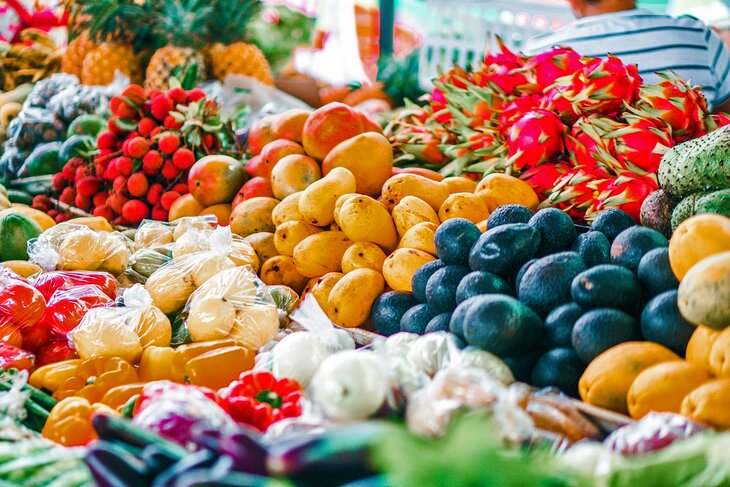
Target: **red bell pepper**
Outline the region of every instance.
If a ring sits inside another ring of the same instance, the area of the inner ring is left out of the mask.
[[[42,294],[25,281],[12,273],[4,271],[0,273],[0,327],[13,326],[23,329],[34,325],[40,321],[45,312],[46,304]]]
[[[34,358],[33,354],[19,348],[13,346],[6,343],[0,342],[0,369],[6,370],[11,368],[28,370],[34,366]]]
[[[70,345],[68,341],[62,340],[64,341],[52,341],[38,348],[36,355],[36,364],[38,367],[49,364],[77,358],[79,357],[74,347]]]
[[[44,319],[45,324],[49,327],[51,333],[64,336],[79,324],[89,309],[95,307],[112,305],[113,301],[96,285],[77,285],[67,289],[62,288],[56,291],[48,301]]]
[[[220,405],[237,421],[248,424],[262,431],[266,431],[273,423],[286,418],[299,417],[302,411],[300,402],[303,392],[301,387],[297,381],[285,378],[278,380],[269,372],[253,372],[249,371],[242,374],[228,386],[222,389],[218,393]]]
[[[69,289],[76,286],[87,285],[97,285],[110,299],[115,300],[117,296],[117,282],[111,274],[105,272],[65,271],[55,271],[41,275],[33,281],[33,286],[42,293],[46,300],[50,300],[55,292],[62,289]]]

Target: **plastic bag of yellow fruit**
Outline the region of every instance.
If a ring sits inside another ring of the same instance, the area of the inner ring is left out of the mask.
[[[193,342],[231,338],[246,348],[257,350],[275,338],[279,328],[279,315],[277,307],[267,287],[256,275],[251,267],[236,267],[224,271],[212,277],[192,294],[183,313],[186,318],[187,330]]]
[[[171,323],[165,314],[154,305],[150,296],[143,286],[138,284],[126,290],[123,296],[124,307],[100,307],[89,310],[78,326],[68,334],[74,344],[81,359],[100,357],[119,357],[131,363],[138,362],[145,347],[152,346],[170,346],[172,331]]]
[[[167,263],[161,266],[148,277],[145,286],[150,294],[155,305],[161,309],[166,315],[182,310],[192,293],[209,279],[222,271],[235,267],[242,263],[235,258],[233,239],[229,227],[219,227],[205,234],[207,249],[186,253],[179,254]],[[248,243],[244,242],[247,246],[252,255],[256,255]]]
[[[210,215],[195,217],[187,217],[181,218],[172,222],[165,222],[153,220],[146,220],[142,221],[135,233],[134,241],[137,248],[154,248],[162,246],[171,246],[177,240],[191,230],[213,230],[217,223],[215,216]]]
[[[29,260],[47,270],[84,271],[104,271],[116,276],[121,275],[128,267],[132,246],[132,242],[122,234],[117,232],[98,231],[82,225],[60,224],[46,230],[36,239],[29,242],[28,248]]]

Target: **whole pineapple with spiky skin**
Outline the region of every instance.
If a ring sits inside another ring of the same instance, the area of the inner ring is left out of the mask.
[[[260,0],[215,0],[213,6],[214,10],[212,31],[216,32],[216,42],[206,47],[205,51],[210,72],[214,78],[222,81],[230,74],[237,74],[252,77],[265,84],[272,85],[273,79],[270,66],[266,58],[260,49],[254,45],[246,42],[246,27],[253,15],[257,13],[261,5]]]
[[[84,56],[80,71],[83,84],[104,85],[112,83],[116,70],[130,77],[132,83],[142,82],[142,67],[133,44],[144,45],[147,41],[146,36],[139,34],[141,26],[147,26],[150,13],[149,6],[130,0],[78,0],[76,1],[88,22],[89,39],[98,45]]]
[[[98,47],[94,41],[90,39],[88,31],[83,31],[79,36],[70,41],[63,55],[61,63],[61,68],[62,72],[69,73],[81,78],[83,62],[87,54]]]
[[[205,61],[198,49],[204,45],[205,39],[210,35],[210,17],[213,12],[205,0],[164,0],[159,3],[160,9],[156,12],[153,27],[153,32],[161,41],[162,47],[155,51],[151,58],[146,71],[145,87],[149,89],[165,89],[169,87],[169,80],[176,70],[180,68],[193,65],[197,66],[198,79],[204,79],[205,73]]]

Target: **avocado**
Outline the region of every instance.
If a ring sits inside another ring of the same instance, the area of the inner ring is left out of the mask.
[[[495,294],[476,297],[470,306],[464,318],[464,334],[467,344],[478,347],[502,357],[512,356],[541,341],[543,333],[543,324],[539,317],[528,307],[513,297]]]
[[[668,291],[678,289],[679,283],[671,268],[669,258],[669,251],[667,247],[662,247],[651,250],[643,256],[639,263],[637,272],[639,278],[648,297],[652,297]]]
[[[449,325],[452,314],[450,312],[446,312],[438,315],[429,321],[425,329],[425,333],[429,333],[439,331],[449,331]]]
[[[522,352],[510,357],[502,358],[503,362],[509,367],[513,375],[517,381],[528,383],[532,380],[532,370],[539,359],[543,354],[543,350],[531,350]]]
[[[603,233],[596,231],[589,231],[578,236],[573,246],[573,251],[577,252],[583,260],[587,269],[598,265],[610,263],[610,243]]]
[[[611,260],[613,264],[620,265],[636,272],[640,261],[643,256],[651,250],[662,247],[668,247],[668,241],[663,235],[655,230],[639,226],[634,226],[624,231],[616,237],[611,246]]]
[[[436,271],[429,279],[426,288],[426,302],[433,308],[442,312],[449,312],[453,311],[457,304],[456,299],[456,293],[457,287],[461,281],[470,271],[469,267],[457,265],[450,265]]]
[[[577,235],[574,223],[566,213],[556,208],[547,208],[539,210],[530,220],[529,224],[539,230],[541,237],[541,241],[537,256],[544,256],[571,249]]]
[[[636,224],[632,217],[625,212],[621,210],[613,208],[602,212],[593,222],[590,229],[603,233],[608,239],[611,243],[620,233]]]
[[[631,316],[621,310],[606,308],[601,308],[588,311],[578,319],[573,329],[571,339],[573,347],[582,361],[587,364],[607,349],[624,342],[642,340],[638,322]]]
[[[470,251],[482,234],[478,227],[470,221],[462,218],[454,218],[446,221],[441,224],[436,231],[434,237],[434,244],[438,258],[447,264],[462,265],[468,265]]]
[[[546,318],[544,323],[545,327],[545,333],[544,342],[547,348],[555,348],[572,347],[572,340],[571,342],[572,331],[576,322],[586,311],[575,303],[567,303],[553,309]]]
[[[440,313],[427,304],[418,304],[403,314],[400,324],[400,331],[414,333],[421,335],[425,333],[426,327],[430,321],[432,319]]]
[[[456,308],[452,314],[449,325],[449,331],[459,338],[464,338],[464,329],[465,319],[468,312],[473,304],[478,301],[479,297],[473,297],[461,302]]]
[[[418,268],[414,273],[412,277],[412,290],[413,294],[421,303],[425,303],[427,299],[426,296],[426,288],[428,281],[433,274],[440,269],[444,268],[446,264],[439,260],[435,260],[427,263]]]
[[[573,301],[585,309],[592,309],[612,307],[631,313],[638,312],[641,305],[642,291],[640,282],[634,273],[621,266],[608,264],[597,266],[587,270],[576,276],[571,285],[570,291]]]
[[[528,306],[540,316],[545,317],[556,307],[571,300],[571,284],[576,276],[585,270],[585,266],[579,255],[574,252],[562,252],[538,259],[524,274],[520,282],[518,293],[519,300]]]
[[[689,340],[696,328],[682,317],[679,311],[677,302],[678,290],[670,290],[658,295],[649,301],[641,315],[641,331],[646,339],[665,346],[684,358]]]
[[[577,398],[579,397],[578,384],[581,376],[585,370],[585,366],[574,350],[570,348],[555,348],[544,354],[537,362],[532,371],[531,384],[538,387],[556,387],[571,396]]]
[[[472,297],[487,294],[503,294],[514,295],[515,293],[511,287],[505,280],[493,273],[482,271],[476,271],[470,273],[463,277],[456,290],[456,303],[458,304]]]
[[[531,259],[521,266],[514,280],[515,287],[516,291],[518,289],[523,277],[526,272],[538,259],[534,258],[535,259]]]
[[[655,230],[663,234],[665,237],[670,238],[672,233],[672,226],[671,222],[672,214],[677,202],[670,197],[664,190],[660,189],[649,194],[642,204],[640,211],[640,217],[641,225]]]
[[[503,225],[485,232],[478,240],[476,244],[472,249],[469,258],[469,265],[473,271],[486,271],[494,273],[502,277],[508,278],[518,271],[525,262],[534,257],[540,245],[540,232],[535,228],[527,224],[517,223]]]
[[[533,216],[533,212],[525,206],[516,204],[507,204],[498,207],[491,213],[487,221],[487,229],[491,229],[503,225],[513,223],[528,223]]]
[[[376,299],[371,310],[371,321],[376,331],[385,336],[389,336],[400,331],[400,322],[406,311],[420,303],[411,292],[399,291],[390,291],[383,294]]]

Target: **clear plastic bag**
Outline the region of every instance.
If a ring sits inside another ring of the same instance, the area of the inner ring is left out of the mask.
[[[35,84],[33,90],[24,103],[24,110],[30,107],[36,107],[45,108],[54,96],[69,87],[74,87],[80,84],[79,78],[71,74],[61,73],[55,73],[49,77],[41,80]]]
[[[165,222],[154,220],[143,220],[136,231],[134,240],[137,248],[151,248],[167,246],[172,244],[183,235],[192,229],[199,230],[211,230],[216,227],[217,221],[215,215],[207,215],[196,217],[187,217],[181,218],[172,222]]]
[[[45,323],[53,334],[64,336],[78,326],[88,311],[93,308],[102,306],[113,307],[115,302],[107,296],[98,285],[78,285],[68,288],[63,288],[56,290],[47,302],[44,318]]]
[[[34,326],[43,318],[46,308],[46,303],[43,295],[25,280],[8,269],[0,268],[0,333],[5,341],[10,341],[9,337],[15,334],[15,329],[22,330]]]
[[[151,298],[143,286],[137,285],[125,291],[123,297],[124,307],[109,307],[93,308],[87,312],[77,327],[68,334],[82,359],[117,356],[131,363],[136,363],[141,357],[144,348],[151,346],[170,347],[172,332],[171,323],[165,314],[158,308],[153,305]]]
[[[8,143],[16,147],[21,151],[28,152],[32,150],[40,144],[64,140],[66,128],[63,122],[55,118],[54,114],[47,110],[39,108],[24,108],[17,117],[12,120],[8,126],[7,131]]]
[[[108,273],[103,272],[85,271],[54,271],[41,274],[32,281],[33,286],[40,291],[48,301],[56,291],[82,285],[94,285],[99,286],[108,297],[114,301],[117,297],[117,282],[115,278]]]
[[[682,415],[669,413],[650,413],[637,422],[620,428],[606,438],[605,443],[611,450],[626,455],[637,455],[659,450],[668,446],[675,441],[685,439],[708,429]]]
[[[106,94],[106,90],[101,87],[84,85],[72,85],[66,87],[54,95],[48,103],[47,108],[57,115],[64,123],[69,123],[84,114],[93,114],[99,112],[102,107],[108,106],[109,98]]]
[[[215,242],[228,247],[228,252],[227,257],[234,262],[235,266],[251,266],[257,273],[261,263],[255,251],[251,245],[240,236],[232,234],[229,227],[220,227],[213,229],[201,229],[193,227],[178,236],[172,245],[172,258],[179,258],[193,253],[211,251]]]
[[[115,232],[96,231],[86,226],[67,224],[59,224],[45,231],[36,239],[31,240],[28,244],[29,260],[37,264],[48,271],[54,270],[81,271],[100,271],[107,272],[114,276],[121,275],[127,268],[131,256],[132,242],[121,233]]]
[[[250,267],[234,267],[215,274],[192,293],[183,312],[186,322],[187,331],[194,342],[231,338],[243,347],[253,350],[258,350],[269,342],[274,339],[279,329],[279,319],[278,310],[265,285]]]

